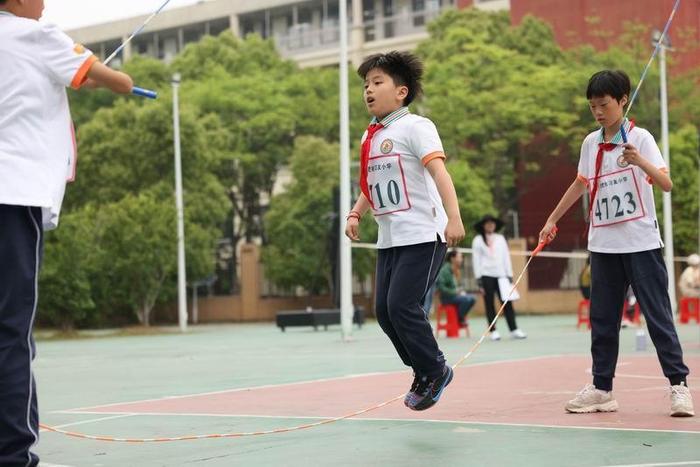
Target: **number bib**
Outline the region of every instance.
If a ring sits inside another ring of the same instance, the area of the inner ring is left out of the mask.
[[[370,196],[373,206],[373,212],[375,216],[386,215],[394,212],[408,210],[411,206],[406,185],[405,176],[401,162],[401,158],[399,154],[389,154],[369,158],[368,168],[368,185]]]
[[[604,227],[639,219],[646,215],[635,174],[632,168],[622,170],[603,175],[598,178],[598,189],[591,213],[592,227]],[[592,186],[594,179],[589,179]]]

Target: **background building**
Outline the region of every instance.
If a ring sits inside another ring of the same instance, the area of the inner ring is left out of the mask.
[[[170,61],[189,43],[198,41],[204,35],[215,35],[230,29],[238,38],[253,33],[274,40],[282,56],[295,60],[302,66],[322,66],[338,64],[339,54],[338,0],[209,0],[194,5],[164,11],[150,24],[148,30],[137,37],[123,52],[116,64],[135,54],[142,54]],[[456,0],[348,0],[348,17],[351,22],[349,42],[351,60],[356,64],[369,54],[390,50],[410,50],[427,37],[426,24],[445,10],[456,6]],[[73,39],[84,44],[104,59],[148,16],[144,15],[122,20],[72,30],[68,32]],[[490,9],[508,7],[508,0],[482,0],[477,2],[477,6]]]

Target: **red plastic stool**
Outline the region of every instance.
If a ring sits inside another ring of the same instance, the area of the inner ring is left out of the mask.
[[[457,309],[457,305],[447,304],[441,304],[437,307],[436,316],[437,320],[436,329],[436,337],[438,337],[441,330],[445,330],[447,338],[458,338],[459,336],[460,329],[465,329],[466,337],[470,337],[469,325],[466,319],[464,324],[459,322]]]
[[[590,308],[590,300],[586,299],[581,299],[578,305],[577,315],[577,330],[582,324],[586,324],[589,330],[591,327],[589,314]]]
[[[690,297],[681,297],[680,304],[679,321],[684,324],[688,323],[691,319],[695,319],[697,323],[700,323],[700,298]]]

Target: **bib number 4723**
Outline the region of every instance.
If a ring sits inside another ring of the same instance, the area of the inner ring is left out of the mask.
[[[598,188],[592,212],[591,222],[593,227],[604,227],[630,221],[644,217],[645,211],[634,171],[631,168],[603,175],[598,178]]]

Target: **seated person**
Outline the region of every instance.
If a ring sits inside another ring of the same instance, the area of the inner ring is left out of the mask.
[[[438,275],[436,282],[436,286],[442,304],[451,304],[457,306],[459,323],[464,323],[468,313],[476,301],[475,297],[466,293],[461,289],[457,285],[461,278],[463,258],[462,253],[456,250],[452,250],[447,253],[445,263],[442,267]]]
[[[693,254],[688,257],[688,266],[682,273],[679,280],[679,286],[682,296],[696,298],[700,297],[700,256],[697,254]]]

